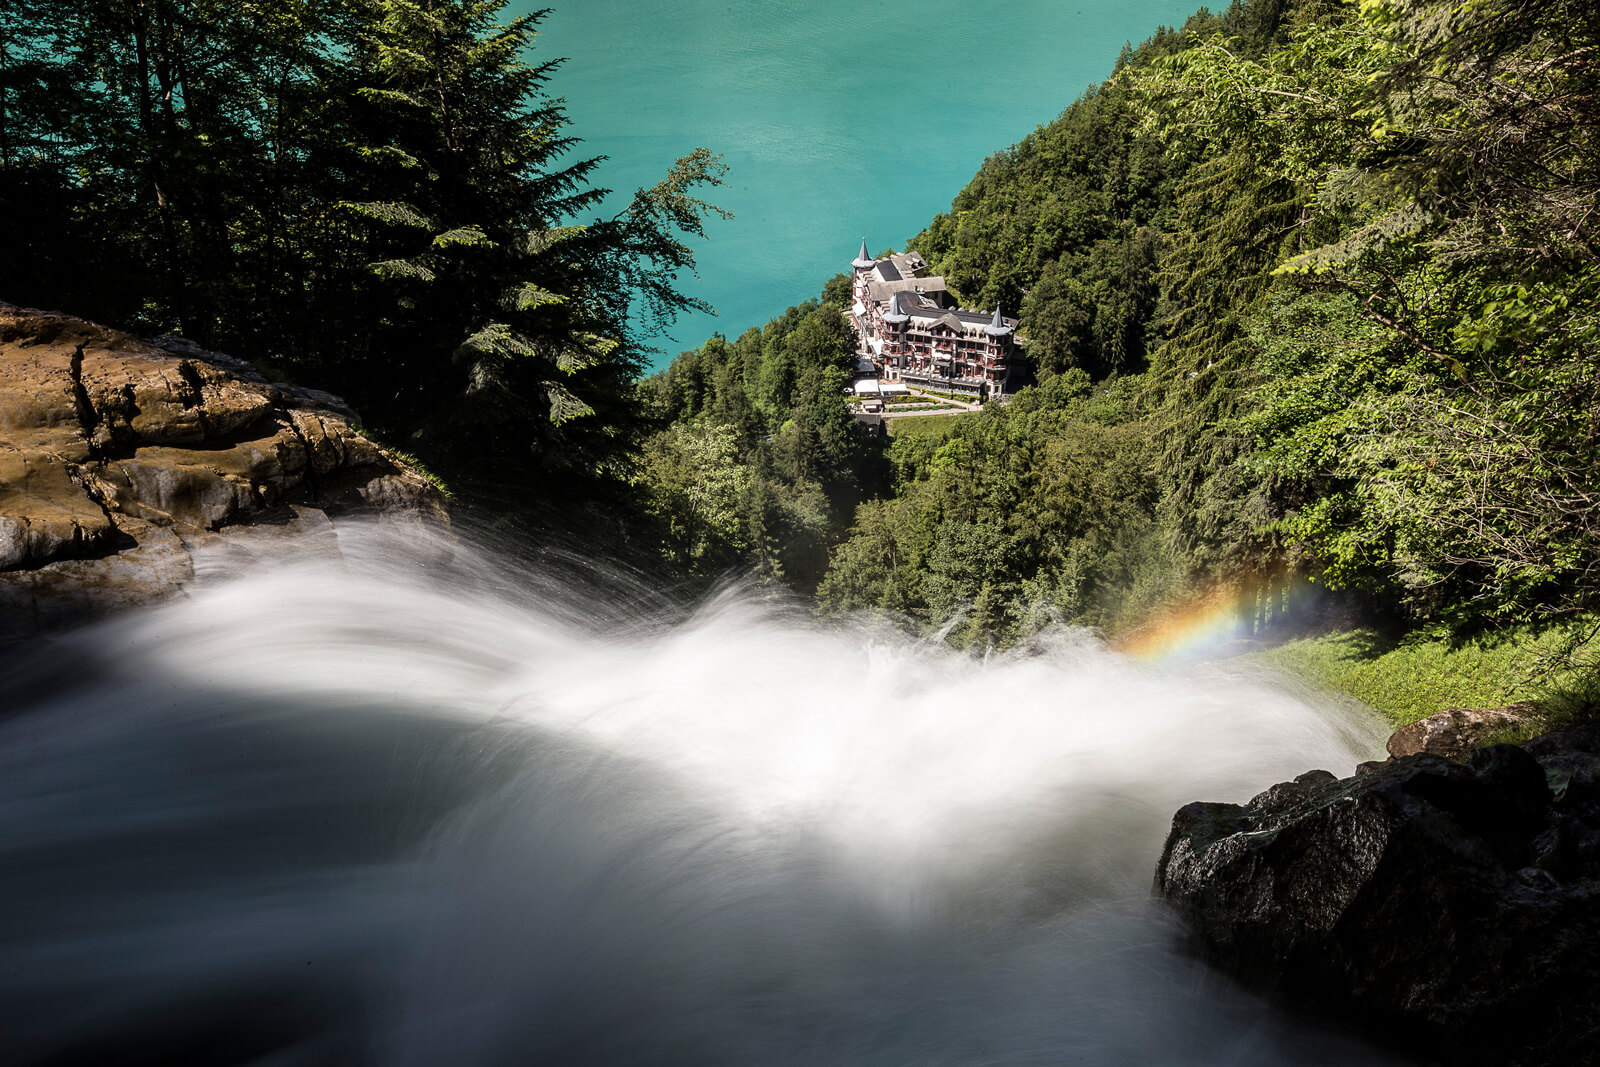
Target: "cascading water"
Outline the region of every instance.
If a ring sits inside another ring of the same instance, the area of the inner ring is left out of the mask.
[[[684,618],[622,581],[574,585],[493,570],[486,558],[409,535],[347,527],[340,557],[265,564],[231,580],[209,575],[184,602],[11,651],[0,663],[9,712],[0,722],[0,1060],[6,1063],[513,1064],[1251,1064],[1376,1062],[1370,1050],[1284,1020],[1181,954],[1176,933],[1148,897],[1151,873],[1173,810],[1193,798],[1237,799],[1313,766],[1343,770],[1378,748],[1374,728],[1224,665],[1149,666],[1074,634],[983,662],[858,622],[826,626],[750,590],[731,590]]]

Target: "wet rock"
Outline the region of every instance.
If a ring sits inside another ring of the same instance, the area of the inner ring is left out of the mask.
[[[1337,781],[1337,776],[1328,770],[1317,769],[1305,772],[1295,777],[1294,782],[1299,785],[1309,787]]]
[[[1386,746],[1390,755],[1396,758],[1426,753],[1458,761],[1495,734],[1522,725],[1536,714],[1533,704],[1519,703],[1497,708],[1480,709],[1466,708],[1449,708],[1400,728],[1391,735]]]
[[[20,639],[163,599],[186,587],[194,577],[194,560],[176,531],[129,518],[121,528],[124,540],[116,553],[97,559],[67,559],[34,568],[0,574],[0,642]]]
[[[1340,781],[1311,776],[1272,787],[1246,805],[1196,803],[1178,811],[1157,872],[1156,889],[1186,923],[1198,952],[1246,984],[1450,1062],[1522,1064],[1600,1063],[1600,730],[1590,727],[1548,735],[1525,748],[1500,744],[1478,752],[1463,766],[1426,753],[1364,766],[1358,776]]]
[[[247,526],[304,524],[308,508],[332,516],[372,512],[416,522],[448,523],[443,498],[426,477],[358,434],[355,412],[331,393],[269,383],[247,363],[169,336],[146,342],[80,319],[0,304],[0,612],[9,612],[3,636],[18,636],[116,607],[169,594],[193,575],[190,547],[203,533]]]

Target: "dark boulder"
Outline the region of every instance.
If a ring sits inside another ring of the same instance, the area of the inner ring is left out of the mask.
[[[1425,754],[1397,759],[1341,781],[1321,772],[1274,786],[1245,805],[1194,803],[1178,811],[1157,872],[1156,888],[1191,930],[1197,951],[1245,984],[1405,1045],[1430,1059],[1495,1064],[1600,1063],[1600,728],[1584,727],[1548,735],[1527,747],[1499,745],[1477,752],[1463,765]]]

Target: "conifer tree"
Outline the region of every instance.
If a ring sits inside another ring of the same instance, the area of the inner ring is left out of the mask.
[[[699,234],[704,215],[717,210],[689,195],[696,184],[718,182],[720,163],[703,151],[681,160],[662,183],[637,195],[621,215],[576,225],[607,192],[589,183],[598,158],[568,158],[574,146],[562,107],[544,91],[560,60],[527,61],[542,12],[499,23],[505,0],[372,0],[359,41],[349,117],[355,151],[347,194],[337,205],[349,215],[371,279],[360,289],[382,309],[382,326],[361,358],[360,375],[393,378],[399,387],[384,405],[383,417],[409,430],[423,447],[448,453],[455,464],[595,475],[631,448],[631,382],[643,364],[629,310],[657,323],[696,303],[678,295],[670,276],[693,259],[673,229]]]
[[[347,396],[386,437],[482,481],[512,487],[551,478],[578,478],[593,487],[621,469],[636,445],[640,411],[632,386],[645,354],[641,339],[681,310],[704,307],[676,290],[675,275],[694,261],[686,241],[718,210],[695,196],[698,186],[718,183],[722,164],[704,150],[694,152],[609,218],[590,218],[606,193],[590,183],[598,160],[575,157],[561,102],[545,92],[560,61],[531,58],[540,13],[505,20],[506,0],[280,0],[247,6],[212,0],[15,0],[0,29],[0,296],[76,311],[147,335],[174,331]]]

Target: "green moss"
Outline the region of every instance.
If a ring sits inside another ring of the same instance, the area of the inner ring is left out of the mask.
[[[1541,722],[1521,733],[1525,736],[1590,714],[1594,708],[1600,664],[1600,642],[1582,640],[1597,620],[1592,619],[1563,628],[1515,629],[1458,642],[1414,634],[1396,641],[1366,630],[1296,640],[1254,655],[1257,661],[1303,678],[1326,689],[1348,694],[1373,707],[1397,727],[1450,707],[1494,707],[1531,700],[1541,711]]]

